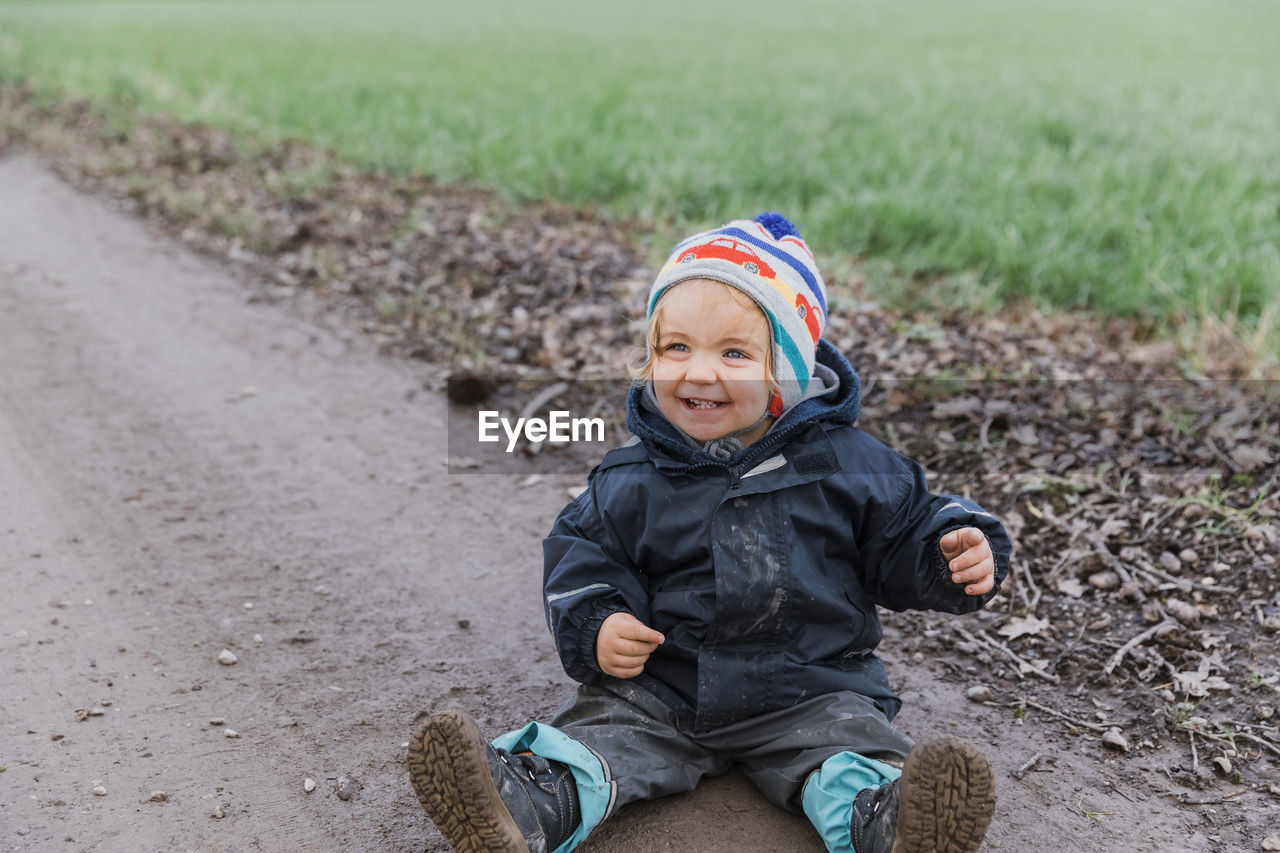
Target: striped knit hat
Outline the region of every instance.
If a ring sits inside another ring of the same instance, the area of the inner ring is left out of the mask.
[[[827,307],[825,286],[812,255],[795,226],[779,213],[763,212],[753,220],[736,220],[719,228],[694,235],[679,243],[664,265],[650,291],[646,316],[649,321],[664,290],[680,282],[696,278],[710,279],[737,288],[753,299],[769,320],[773,348],[773,373],[780,390],[770,403],[769,413],[775,417],[803,399],[814,370],[816,346],[826,323]]]

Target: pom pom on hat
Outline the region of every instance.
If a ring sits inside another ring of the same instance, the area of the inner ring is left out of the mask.
[[[646,315],[650,318],[664,290],[685,280],[701,278],[720,282],[746,293],[760,308],[768,320],[771,333],[773,374],[780,391],[780,401],[775,401],[770,413],[776,415],[803,399],[814,370],[817,343],[826,324],[827,308],[825,285],[811,253],[795,225],[779,212],[763,212],[753,220],[743,219],[692,236],[679,243],[662,268],[651,288]]]
[[[765,211],[756,216],[754,221],[764,226],[776,241],[786,236],[801,237],[800,229],[780,213]]]

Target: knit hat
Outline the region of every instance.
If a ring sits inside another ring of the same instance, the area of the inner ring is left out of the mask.
[[[825,286],[813,256],[794,225],[779,213],[763,212],[753,220],[736,220],[719,228],[694,235],[679,243],[660,271],[650,291],[646,316],[649,321],[661,296],[670,286],[697,277],[721,282],[745,293],[758,305],[768,319],[771,332],[773,376],[780,390],[771,401],[768,413],[776,417],[804,398],[814,371],[816,346],[826,323],[827,307]]]

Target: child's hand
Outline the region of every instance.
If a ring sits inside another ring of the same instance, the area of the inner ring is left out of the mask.
[[[951,580],[957,584],[967,584],[965,594],[975,596],[984,594],[994,589],[994,559],[988,540],[977,528],[968,527],[949,532],[941,538],[940,545],[943,556],[948,562],[948,567],[952,573]]]
[[[606,674],[620,678],[631,678],[641,673],[649,656],[665,639],[662,634],[648,627],[629,613],[619,612],[606,617],[596,637],[596,656],[599,667]]]

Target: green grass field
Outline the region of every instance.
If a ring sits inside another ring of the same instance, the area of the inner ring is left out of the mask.
[[[1280,55],[1280,5],[1262,0],[1131,0],[998,0],[890,2],[651,2],[610,7],[564,1],[476,0],[472,3],[195,0],[0,2],[0,73],[81,94],[126,94],[148,109],[317,141],[361,161],[478,182],[513,196],[593,203],[653,222],[659,232],[711,224],[769,207],[790,214],[821,254],[886,261],[893,281],[943,281],[956,298],[1023,295],[1050,305],[1148,317],[1167,324],[1216,317],[1273,330],[1280,301]]]

